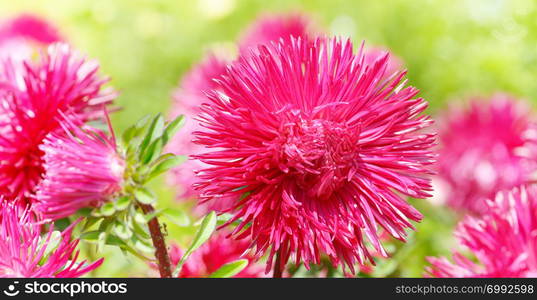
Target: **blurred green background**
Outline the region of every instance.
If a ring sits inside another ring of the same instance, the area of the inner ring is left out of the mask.
[[[365,39],[368,45],[385,46],[404,61],[410,83],[422,90],[421,95],[431,103],[430,113],[435,114],[451,100],[464,99],[473,95],[489,95],[500,90],[531,101],[537,98],[537,86],[534,82],[537,74],[537,2],[530,0],[462,0],[410,1],[406,0],[380,1],[307,0],[302,1],[210,0],[177,1],[155,0],[90,0],[86,1],[58,0],[20,0],[14,1],[0,0],[0,18],[8,17],[21,12],[31,12],[46,17],[57,25],[65,37],[83,52],[100,61],[103,73],[112,77],[111,85],[122,92],[116,102],[124,109],[114,114],[113,121],[116,131],[120,132],[144,114],[166,111],[170,103],[170,94],[183,74],[200,59],[208,48],[216,44],[231,44],[239,37],[243,29],[263,12],[303,11],[313,17],[320,27],[333,34],[350,37],[357,43]],[[416,233],[411,233],[407,244],[395,243],[392,248],[398,248],[393,259],[381,262],[374,276],[422,276],[426,256],[448,255],[455,245],[451,232],[458,217],[446,209],[421,201],[412,201],[425,216]],[[126,259],[115,252],[93,276],[149,276],[145,266],[134,258]],[[163,205],[173,205],[173,190],[165,185],[162,179],[155,184]],[[169,225],[170,238],[183,241],[192,230],[188,228],[177,228]]]

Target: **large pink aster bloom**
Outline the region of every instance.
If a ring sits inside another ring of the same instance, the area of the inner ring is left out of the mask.
[[[29,58],[33,52],[36,46],[44,46],[52,43],[61,41],[62,37],[54,26],[40,17],[28,14],[23,14],[0,23],[0,60],[8,58],[18,60]]]
[[[44,139],[49,133],[59,129],[58,118],[62,112],[82,122],[95,118],[102,113],[102,106],[113,100],[115,93],[100,88],[108,79],[97,76],[98,64],[92,61],[87,61],[64,44],[56,44],[49,47],[47,52],[36,62],[25,60],[22,68],[13,67],[13,62],[4,63],[4,72],[9,74],[0,80],[0,131],[2,135],[0,139],[0,185],[6,189],[5,194],[8,200],[16,198],[27,199],[32,195],[43,174],[43,150],[39,148]]]
[[[206,277],[213,273],[226,264],[241,259],[245,259],[249,260],[249,265],[234,277],[241,278],[251,278],[264,277],[263,267],[254,262],[254,257],[246,253],[249,243],[245,240],[236,241],[227,237],[228,233],[220,232],[212,236],[210,240],[192,254],[185,263],[178,277],[183,278],[197,278]],[[170,253],[170,258],[171,262],[174,266],[178,264],[183,254],[183,250],[176,245],[172,245]]]
[[[0,277],[61,278],[79,277],[99,267],[103,259],[87,265],[85,261],[77,262],[79,253],[76,249],[79,241],[70,239],[75,223],[62,232],[59,237],[55,237],[52,225],[46,236],[41,237],[42,225],[36,223],[29,210],[22,210],[8,202],[1,202],[0,207]],[[56,247],[50,250],[56,242]]]
[[[422,98],[414,98],[419,90],[402,85],[404,72],[392,74],[391,80],[383,80],[389,59],[388,54],[371,64],[364,63],[363,47],[354,55],[352,43],[331,39],[304,40],[291,39],[261,46],[253,55],[240,57],[218,81],[218,90],[209,94],[210,104],[203,105],[200,119],[204,130],[195,133],[198,143],[207,147],[207,152],[196,157],[210,166],[197,173],[201,180],[197,185],[204,201],[229,201],[233,217],[229,223],[238,221],[242,224],[233,231],[236,238],[251,237],[257,257],[269,252],[267,268],[270,269],[275,253],[280,253],[281,268],[293,254],[296,263],[319,264],[321,253],[327,253],[334,265],[346,264],[353,273],[355,263],[365,264],[365,259],[373,260],[369,244],[381,255],[387,256],[377,236],[379,225],[397,239],[405,240],[405,228],[414,228],[409,220],[420,221],[422,215],[403,199],[402,194],[418,198],[428,197],[431,189],[428,166],[435,159],[431,151],[435,135],[418,132],[432,123],[429,117],[420,115],[428,105]]]
[[[76,124],[65,118],[60,123],[64,132],[52,132],[45,139],[39,148],[43,151],[44,178],[37,187],[36,197],[37,201],[35,208],[46,220],[66,217],[85,207],[98,207],[115,196],[122,189],[123,177],[125,169],[125,161],[118,153],[115,138],[107,136],[104,132],[81,124]]]
[[[537,277],[537,185],[517,187],[510,191],[499,192],[495,200],[489,202],[490,208],[488,212],[479,217],[467,216],[458,227],[455,233],[460,243],[472,253],[477,258],[477,262],[456,251],[451,262],[445,258],[427,258],[432,265],[427,269],[428,275],[435,277]]]
[[[457,209],[478,214],[482,213],[486,210],[485,199],[492,199],[498,191],[510,188],[531,180],[531,174],[537,170],[537,126],[531,121],[528,108],[524,104],[504,95],[495,95],[490,101],[475,99],[471,101],[468,108],[454,107],[445,115],[440,123],[439,134],[440,146],[438,164],[439,179],[446,187],[446,200],[449,205]]]
[[[240,40],[239,45],[241,51],[246,51],[250,48],[255,48],[260,44],[265,44],[271,42],[278,42],[281,38],[288,41],[292,38],[290,37],[307,39],[310,38],[313,31],[312,22],[304,15],[297,13],[291,14],[267,14],[260,17],[252,24],[247,28]]]

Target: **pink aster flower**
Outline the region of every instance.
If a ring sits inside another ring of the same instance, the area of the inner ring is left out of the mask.
[[[52,43],[61,41],[62,39],[57,29],[45,20],[36,16],[28,14],[23,14],[14,18],[4,21],[0,26],[0,59],[4,59],[9,58],[17,60],[28,59],[34,51],[35,46],[44,46]]]
[[[206,147],[208,152],[195,157],[210,166],[197,173],[201,181],[197,186],[205,202],[227,200],[232,208],[227,211],[235,216],[228,222],[241,222],[233,232],[236,238],[250,237],[257,257],[269,252],[267,268],[271,268],[274,255],[279,252],[281,267],[293,256],[297,264],[320,264],[321,253],[326,253],[334,265],[347,265],[353,274],[355,263],[365,264],[365,259],[372,261],[372,252],[387,256],[379,240],[378,230],[380,226],[396,239],[405,240],[405,228],[414,228],[410,220],[419,221],[422,215],[403,199],[403,195],[419,198],[428,197],[431,189],[428,166],[435,159],[431,151],[435,135],[419,132],[433,123],[429,117],[420,115],[428,105],[422,98],[414,98],[419,90],[402,84],[405,72],[397,73],[390,82],[383,79],[390,58],[386,55],[371,64],[364,63],[364,50],[354,55],[352,43],[331,39],[304,40],[293,38],[287,41],[260,46],[257,52],[239,58],[218,81],[217,91],[209,93],[210,104],[203,105],[200,117],[203,129],[195,133],[197,143]]]
[[[40,146],[47,135],[59,128],[58,117],[63,113],[82,122],[95,118],[102,113],[102,106],[112,101],[115,95],[112,91],[100,89],[107,80],[97,76],[98,64],[92,61],[87,61],[64,44],[56,44],[49,47],[47,53],[43,55],[38,62],[24,61],[22,68],[13,67],[14,62],[9,62],[4,63],[5,70],[12,70],[11,75],[3,77],[0,83],[0,100],[2,105],[0,109],[0,131],[3,135],[0,139],[0,185],[7,189],[6,196],[8,200],[17,198],[26,199],[32,195],[43,174],[43,151]]]
[[[36,223],[29,210],[22,210],[8,202],[1,202],[0,207],[0,277],[61,278],[79,277],[99,267],[103,259],[87,265],[85,261],[77,262],[79,252],[75,250],[79,241],[70,239],[75,223],[62,232],[59,237],[55,237],[52,225],[46,235],[41,237],[42,225]],[[57,242],[56,248],[51,247]]]
[[[455,234],[461,244],[471,252],[477,260],[471,259],[456,251],[451,262],[444,257],[440,258],[427,258],[432,265],[427,270],[428,275],[435,277],[537,277],[537,185],[517,187],[510,191],[499,192],[494,201],[489,201],[490,210],[480,217],[467,216],[458,227]]]
[[[262,16],[247,28],[239,42],[240,51],[245,51],[249,48],[255,48],[260,44],[265,44],[269,42],[277,42],[281,39],[289,41],[291,37],[298,38],[308,39],[313,31],[312,26],[312,22],[304,15],[297,13],[292,14],[267,14]]]
[[[457,107],[453,108],[443,118],[439,126],[439,138],[441,147],[439,151],[438,168],[440,183],[444,186],[447,204],[454,208],[478,214],[482,213],[486,210],[485,199],[492,199],[498,191],[511,188],[531,180],[531,174],[537,170],[537,128],[530,118],[529,110],[524,104],[504,95],[496,95],[489,101],[478,99],[471,100],[468,108]]]
[[[44,177],[37,187],[36,198],[36,209],[46,220],[66,217],[85,207],[98,207],[115,196],[122,190],[123,177],[125,169],[125,161],[118,153],[115,138],[108,136],[100,130],[74,123],[70,120],[64,118],[60,124],[64,132],[53,132],[48,135],[39,148],[44,152],[43,161]]]
[[[209,241],[193,253],[188,259],[184,265],[178,277],[183,278],[195,278],[206,277],[213,273],[226,264],[241,259],[249,259],[249,265],[234,277],[241,278],[251,278],[264,277],[263,267],[254,262],[254,257],[246,253],[249,243],[244,240],[237,241],[226,237],[229,233],[220,232],[212,236]],[[170,253],[170,259],[173,266],[178,264],[183,254],[181,248],[173,244]]]

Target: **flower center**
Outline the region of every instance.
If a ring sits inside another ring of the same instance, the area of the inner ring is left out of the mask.
[[[302,120],[284,125],[283,142],[280,149],[279,160],[281,170],[295,177],[299,186],[307,191],[308,195],[323,198],[328,198],[346,181],[348,181],[357,170],[359,129],[332,121],[315,119],[317,120]]]

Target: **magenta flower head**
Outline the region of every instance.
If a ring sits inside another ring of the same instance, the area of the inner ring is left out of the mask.
[[[107,80],[97,76],[98,66],[95,62],[85,60],[63,43],[49,46],[47,53],[43,55],[38,62],[24,61],[21,68],[17,68],[11,61],[5,62],[3,71],[8,75],[0,77],[0,131],[2,135],[0,142],[0,185],[8,190],[4,193],[8,201],[16,198],[28,200],[32,195],[43,174],[43,157],[44,153],[40,146],[47,135],[59,129],[58,117],[63,113],[82,122],[93,119],[102,114],[102,107],[114,99],[116,93],[100,89]]]
[[[439,136],[440,146],[438,164],[438,171],[440,182],[446,186],[446,197],[447,204],[456,209],[478,214],[486,211],[485,199],[493,199],[496,192],[513,187],[531,180],[531,174],[537,170],[537,127],[530,119],[527,107],[523,104],[505,95],[496,95],[489,101],[475,99],[471,101],[468,108],[454,107],[444,116],[439,126]]]
[[[40,148],[44,153],[43,159],[44,177],[37,187],[35,208],[42,215],[45,220],[62,218],[71,215],[81,208],[90,207],[98,207],[118,194],[122,189],[123,178],[126,164],[123,158],[118,154],[115,139],[108,136],[102,131],[80,124],[76,124],[64,117],[60,124],[64,132],[52,132],[45,139]]]
[[[79,240],[71,240],[71,235],[75,222],[60,234],[56,236],[52,226],[45,236],[41,237],[42,225],[36,223],[29,210],[23,210],[13,204],[4,201],[0,205],[0,277],[61,278],[79,277],[99,267],[102,263],[103,259],[87,265],[85,261],[77,262],[79,253],[76,249]]]
[[[249,244],[246,240],[234,240],[227,237],[228,233],[222,231],[212,236],[210,240],[193,253],[187,260],[182,269],[178,277],[183,278],[198,278],[207,277],[219,269],[224,265],[240,259],[246,259],[250,262],[241,272],[234,276],[238,278],[253,278],[264,277],[264,268],[260,265],[255,263],[253,255],[245,254]],[[183,250],[176,245],[172,245],[170,256],[171,263],[174,265],[178,264],[183,254]]]
[[[431,189],[428,166],[435,160],[431,150],[435,136],[419,132],[432,124],[431,118],[421,115],[428,105],[422,98],[414,98],[419,91],[402,83],[405,72],[392,74],[391,80],[382,80],[389,61],[388,53],[372,64],[364,64],[364,50],[354,55],[352,42],[320,38],[315,41],[293,38],[288,41],[263,45],[257,51],[239,58],[218,81],[217,90],[209,94],[210,103],[203,105],[200,119],[203,129],[195,133],[196,142],[206,147],[206,153],[195,156],[210,166],[197,173],[201,181],[197,185],[204,201],[231,201],[229,212],[234,216],[228,223],[239,221],[240,225],[232,232],[236,238],[250,237],[257,257],[269,252],[268,270],[276,253],[280,254],[281,268],[293,255],[297,264],[320,264],[321,253],[327,253],[334,265],[345,264],[354,273],[354,263],[365,264],[365,259],[374,260],[367,244],[386,257],[386,252],[379,241],[378,229],[379,225],[397,239],[405,240],[405,228],[413,228],[410,220],[419,221],[423,216],[401,197],[406,195],[418,198],[428,197]]]
[[[271,42],[277,42],[281,39],[289,41],[291,37],[298,38],[307,39],[311,37],[313,31],[313,23],[304,15],[297,13],[290,14],[267,14],[262,16],[247,28],[239,42],[240,51],[247,51],[248,48],[254,48],[261,44],[265,44]]]
[[[0,26],[0,40],[15,38],[23,38],[31,40],[31,41],[45,45],[61,41],[62,39],[57,29],[47,21],[37,16],[27,14],[23,14],[6,21]]]
[[[478,217],[474,216],[467,216],[458,227],[455,233],[460,243],[472,253],[478,261],[469,258],[456,251],[451,262],[445,258],[427,258],[432,265],[427,270],[428,275],[435,277],[537,277],[537,185],[517,187],[510,191],[499,192],[495,200],[488,202],[490,209],[484,214]]]
[[[8,57],[12,59],[25,59],[30,57],[36,45],[37,46],[45,46],[52,43],[61,41],[62,39],[57,29],[47,21],[39,17],[28,14],[23,14],[5,21],[0,26],[0,59],[4,59]]]

